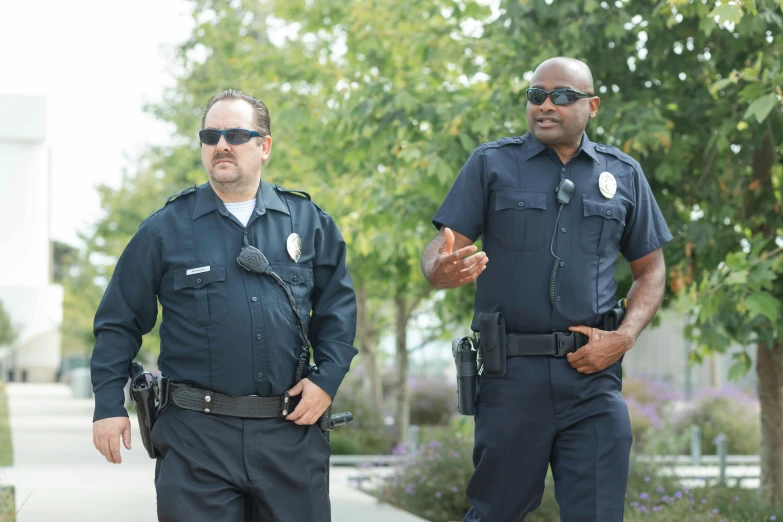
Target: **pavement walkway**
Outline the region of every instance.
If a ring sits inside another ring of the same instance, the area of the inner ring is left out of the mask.
[[[156,501],[153,480],[155,462],[147,457],[133,417],[132,451],[123,450],[123,464],[111,466],[94,448],[92,442],[92,423],[93,399],[74,399],[69,388],[62,384],[30,384],[13,383],[7,384],[15,468],[0,470],[0,483],[12,483],[16,488],[17,522],[142,522],[156,520]],[[355,468],[331,467],[332,522],[428,522],[420,518],[378,502],[375,498],[349,485],[349,477],[358,473]]]

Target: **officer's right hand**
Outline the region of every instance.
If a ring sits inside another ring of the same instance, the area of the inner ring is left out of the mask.
[[[480,252],[470,239],[465,236],[446,227],[442,227],[437,237],[427,248],[425,255],[425,276],[432,287],[440,289],[456,288],[475,281],[486,268],[488,258],[484,252]]]
[[[93,442],[97,450],[105,457],[108,462],[113,463],[120,464],[122,460],[120,452],[120,437],[122,437],[125,446],[127,450],[131,450],[131,429],[129,417],[113,417],[98,420],[93,423]]]

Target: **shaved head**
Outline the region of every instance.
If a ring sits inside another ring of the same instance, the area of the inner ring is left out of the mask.
[[[590,94],[594,94],[594,89],[592,72],[587,64],[577,59],[566,57],[554,57],[543,62],[536,68],[530,85],[535,86],[536,76],[543,72],[549,68],[557,68],[571,77],[575,83],[572,87]]]
[[[590,68],[583,62],[569,57],[555,57],[545,61],[537,67],[531,79],[530,88],[551,92],[555,90],[571,90],[580,93],[578,97],[572,93],[573,102],[563,103],[566,98],[562,95],[557,96],[558,106],[553,101],[553,97],[548,95],[544,98],[535,98],[528,98],[527,111],[528,128],[536,139],[566,156],[579,148],[588,121],[596,116],[600,99],[594,95],[593,77]],[[544,100],[541,104],[533,103],[531,100]]]

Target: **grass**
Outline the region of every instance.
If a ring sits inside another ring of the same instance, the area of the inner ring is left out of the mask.
[[[10,467],[13,463],[13,458],[8,401],[3,382],[0,380],[0,467]],[[15,522],[15,515],[14,488],[3,486],[0,482],[0,522]]]
[[[4,385],[0,381],[0,467],[9,467],[13,465],[13,457],[11,436],[8,403]]]

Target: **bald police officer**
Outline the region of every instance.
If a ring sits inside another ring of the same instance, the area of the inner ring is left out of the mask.
[[[505,321],[506,367],[503,376],[481,376],[475,416],[474,474],[466,490],[472,505],[463,522],[519,522],[540,505],[548,466],[552,468],[562,522],[622,522],[632,436],[627,408],[621,393],[621,360],[660,306],[665,286],[665,266],[661,247],[672,238],[638,162],[614,147],[593,143],[584,132],[589,119],[595,117],[600,104],[588,66],[570,58],[554,58],[538,66],[526,95],[529,133],[481,145],[470,156],[432,222],[440,231],[423,253],[422,269],[434,288],[453,288],[478,280],[472,329],[479,332],[482,313],[501,312]],[[634,279],[625,320],[617,331],[603,331],[603,316],[616,305],[614,267],[619,252],[629,261]],[[481,235],[484,252],[472,245]]]
[[[329,442],[315,423],[329,406],[357,351],[353,347],[356,317],[355,294],[346,266],[346,246],[333,219],[311,201],[306,193],[289,191],[261,180],[260,172],[270,157],[272,142],[268,109],[261,101],[239,91],[225,91],[208,101],[200,133],[202,160],[210,182],[181,193],[143,222],[118,261],[95,318],[96,342],[91,364],[95,396],[94,445],[110,463],[121,463],[120,438],[130,450],[130,424],[123,403],[123,388],[127,380],[129,364],[139,351],[142,336],[154,328],[158,299],[162,307],[160,370],[169,380],[168,391],[161,390],[168,403],[153,428],[151,439],[159,454],[155,474],[159,521],[205,521],[326,522],[331,520],[327,486]],[[310,358],[304,336],[308,327],[317,370],[294,385],[298,361]],[[258,269],[259,250],[270,264]]]

